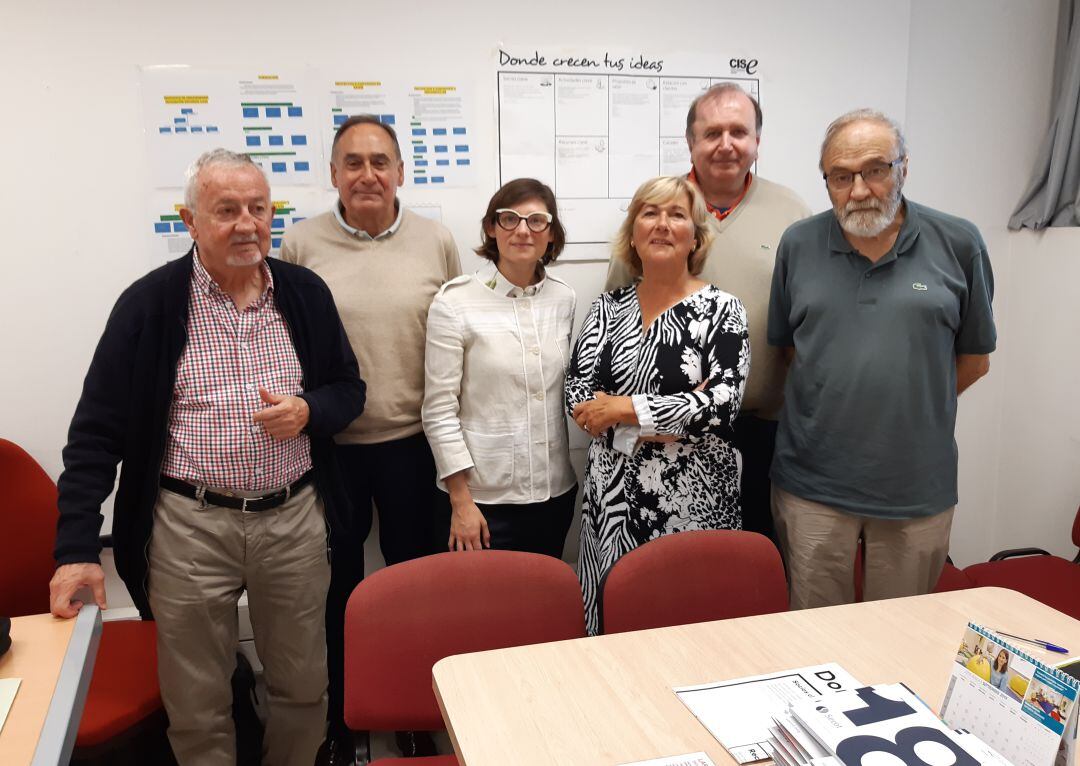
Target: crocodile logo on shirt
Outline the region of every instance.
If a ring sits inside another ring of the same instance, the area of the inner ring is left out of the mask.
[[[927,285],[919,282],[912,283],[912,290],[923,291],[927,291],[928,289]]]

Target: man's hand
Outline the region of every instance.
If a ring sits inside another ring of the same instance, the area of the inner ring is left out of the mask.
[[[980,378],[988,373],[990,365],[989,354],[958,354],[956,358],[957,382],[957,395],[964,391]]]
[[[575,406],[573,413],[573,417],[578,426],[594,437],[598,436],[610,427],[620,424],[637,425],[637,416],[630,396],[613,396],[597,390],[594,399],[582,402]]]
[[[253,415],[253,420],[257,423],[262,423],[266,432],[276,439],[283,440],[297,436],[308,423],[310,415],[310,410],[306,401],[300,397],[273,394],[260,387],[259,392],[261,400],[269,406]]]
[[[100,564],[88,563],[65,564],[57,568],[50,582],[50,610],[53,615],[66,619],[74,617],[83,605],[82,601],[72,599],[83,586],[91,588],[95,602],[100,609],[106,609],[105,579],[103,570]]]

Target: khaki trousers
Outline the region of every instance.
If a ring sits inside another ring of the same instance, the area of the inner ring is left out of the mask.
[[[909,519],[882,519],[860,516],[795,496],[772,485],[772,511],[790,583],[790,609],[803,609],[854,602],[854,559],[859,538],[864,541],[864,561],[863,600],[868,601],[929,593],[938,581],[948,553],[953,507],[932,516]]]
[[[324,617],[329,575],[324,508],[310,483],[279,508],[253,514],[211,505],[200,510],[198,501],[161,489],[154,511],[154,527],[148,550],[150,603],[158,628],[158,656],[161,693],[170,722],[168,735],[180,766],[233,766],[236,760],[231,687],[238,641],[237,600],[246,589],[256,649],[263,666],[269,704],[263,763],[269,766],[311,766],[325,733],[327,680]]]

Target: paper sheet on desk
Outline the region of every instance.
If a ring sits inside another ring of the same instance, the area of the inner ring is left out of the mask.
[[[826,693],[857,688],[863,686],[835,662],[768,674],[734,679],[689,687],[679,687],[674,690],[679,698],[739,763],[749,763],[773,758],[766,745],[770,736],[769,727],[774,725],[773,716],[785,712],[789,703],[816,699]]]
[[[7,679],[0,679],[0,732],[2,732],[5,721],[12,706],[18,689],[22,680],[18,678],[9,678]]]

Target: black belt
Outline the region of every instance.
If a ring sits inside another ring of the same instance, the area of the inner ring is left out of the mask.
[[[201,507],[212,505],[240,510],[244,512],[259,512],[276,508],[288,501],[293,494],[311,481],[313,471],[308,471],[296,481],[277,492],[259,497],[243,497],[221,494],[205,490],[205,486],[194,485],[186,481],[161,474],[160,481],[161,487],[186,497],[200,501]]]

